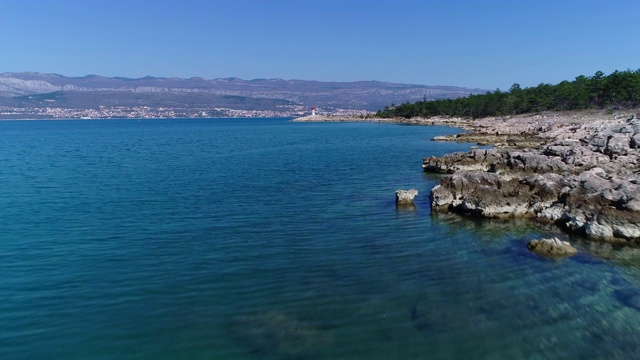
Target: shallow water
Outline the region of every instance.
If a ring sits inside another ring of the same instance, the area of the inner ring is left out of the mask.
[[[0,358],[121,359],[299,359],[633,358],[640,350],[640,256],[636,250],[572,240],[582,252],[575,257],[553,262],[527,253],[526,240],[549,234],[565,236],[553,228],[525,222],[475,221],[455,216],[429,213],[428,193],[439,177],[421,173],[421,157],[466,149],[470,145],[428,142],[432,136],[457,132],[451,128],[369,124],[292,123],[284,119],[203,119],[199,120],[21,121],[0,123]],[[394,190],[414,187],[420,191],[414,208],[395,208]]]

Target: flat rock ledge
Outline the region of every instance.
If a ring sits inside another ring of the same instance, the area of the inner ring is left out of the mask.
[[[480,217],[529,217],[552,222],[570,232],[580,234],[588,238],[640,246],[640,121],[634,116],[613,115],[608,118],[584,119],[565,118],[564,120],[555,118],[552,124],[542,123],[534,124],[524,121],[519,125],[513,122],[504,122],[505,130],[501,130],[499,121],[491,129],[492,133],[499,135],[518,133],[532,135],[537,140],[544,139],[543,143],[533,147],[504,146],[491,149],[479,149],[423,159],[423,171],[447,174],[430,193],[432,210],[453,212]]]
[[[396,190],[395,195],[397,204],[413,204],[414,197],[418,195],[418,190],[414,189],[404,190],[398,189],[400,190]]]
[[[530,241],[527,245],[528,250],[532,252],[545,257],[556,259],[571,256],[577,254],[577,249],[572,246],[569,242],[558,240],[560,239],[553,237],[555,238],[546,238],[534,240]]]

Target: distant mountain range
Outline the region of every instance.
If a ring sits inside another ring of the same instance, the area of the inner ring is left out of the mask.
[[[220,108],[242,110],[281,110],[315,106],[329,113],[341,109],[375,111],[393,103],[413,102],[424,99],[439,99],[454,98],[486,92],[486,90],[447,86],[435,86],[404,84],[374,81],[342,82],[328,82],[297,80],[269,79],[244,80],[236,78],[207,79],[196,77],[187,79],[179,78],[145,77],[137,79],[91,75],[80,77],[68,77],[56,74],[48,74],[34,72],[0,73],[0,105],[24,108],[44,106],[65,109],[96,109],[100,107],[137,107],[193,109],[202,110]]]

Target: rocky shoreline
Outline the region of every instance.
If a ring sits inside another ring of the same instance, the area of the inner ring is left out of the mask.
[[[611,113],[595,112],[565,113],[482,119],[474,121],[463,120],[460,125],[472,131],[463,134],[433,139],[443,141],[467,141],[496,146],[491,149],[479,149],[423,159],[423,171],[447,174],[430,193],[432,211],[444,211],[479,217],[526,217],[554,223],[567,231],[593,239],[640,246],[640,121],[633,111]]]
[[[425,172],[446,174],[429,195],[433,212],[450,212],[469,216],[491,218],[528,218],[553,223],[570,233],[578,234],[590,239],[640,246],[640,120],[635,115],[640,109],[615,112],[600,110],[547,113],[476,119],[454,118],[375,119],[315,115],[292,120],[303,122],[381,122],[420,125],[443,125],[461,128],[465,132],[455,135],[434,137],[433,141],[448,141],[469,142],[481,145],[492,145],[491,149],[473,149],[469,151],[449,154],[441,157],[425,157],[422,165]]]
[[[440,125],[458,127],[466,130],[473,129],[473,122],[467,119],[457,118],[413,118],[409,119],[401,118],[385,118],[369,117],[349,116],[327,115],[309,115],[292,119],[291,122],[362,122],[385,123],[417,125]]]

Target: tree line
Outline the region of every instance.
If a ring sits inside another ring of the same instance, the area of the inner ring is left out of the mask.
[[[454,99],[438,100],[431,101],[426,99],[413,103],[406,103],[388,106],[377,112],[376,117],[402,117],[406,118],[417,117],[450,116],[481,118],[479,117],[512,115],[545,111],[557,111],[587,109],[620,108],[632,108],[640,106],[640,69],[636,70],[616,71],[606,76],[601,70],[590,77],[582,75],[577,77],[572,81],[563,81],[555,85],[541,83],[537,86],[522,89],[519,84],[515,84],[506,92],[497,90],[483,94]]]

